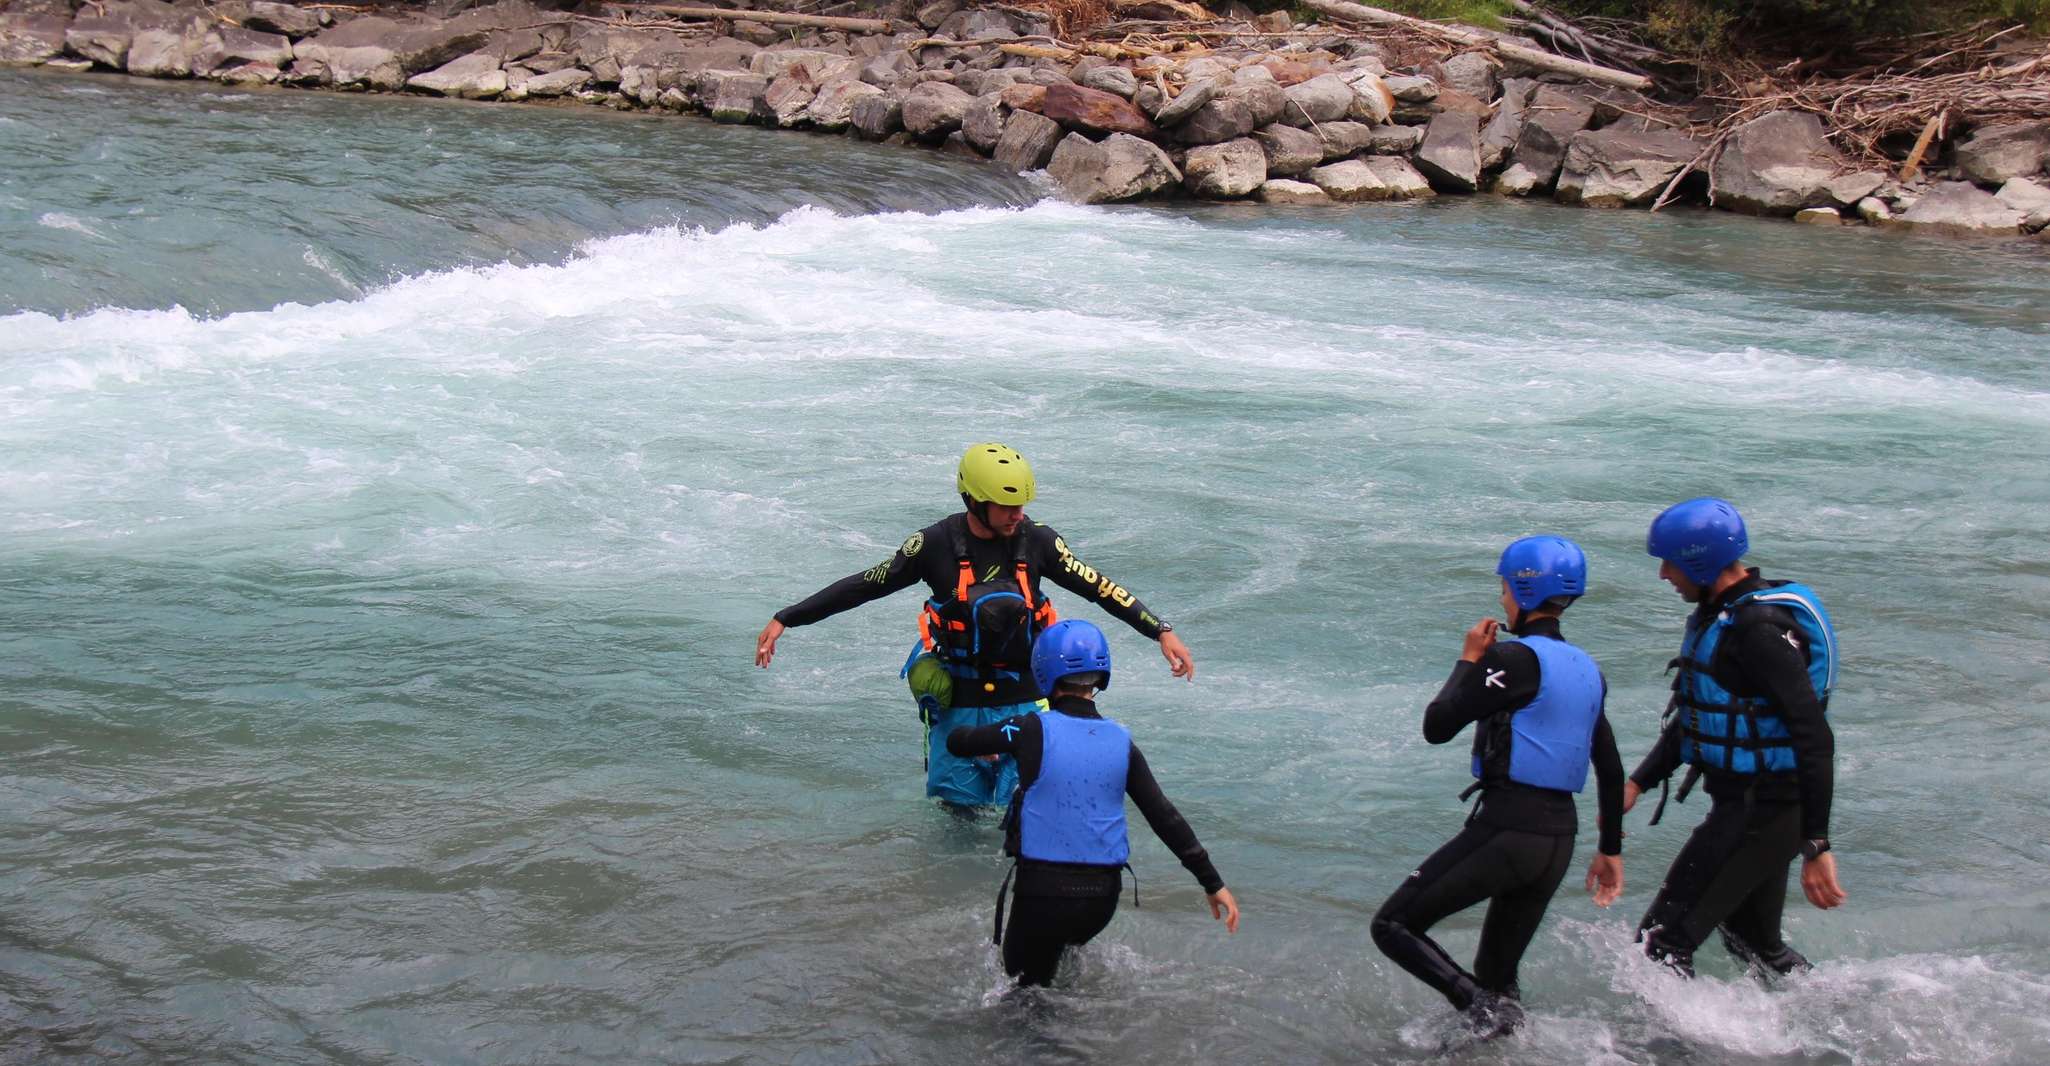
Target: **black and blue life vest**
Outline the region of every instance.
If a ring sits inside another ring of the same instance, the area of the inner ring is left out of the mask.
[[[1509,747],[1505,774],[1510,781],[1529,786],[1578,793],[1584,789],[1590,763],[1593,737],[1604,701],[1604,683],[1599,669],[1591,657],[1574,645],[1549,636],[1534,635],[1504,640],[1523,644],[1536,655],[1539,665],[1539,689],[1529,703],[1509,714],[1506,731]],[[1478,745],[1472,761],[1473,776],[1486,782],[1489,772],[1502,773],[1497,752],[1477,750],[1489,742],[1485,740]]]
[[[1129,730],[1108,718],[1082,718],[1051,710],[1038,713],[1043,743],[1040,771],[1031,786],[1018,795],[1018,857],[1038,861],[1120,867],[1128,861],[1130,852],[1125,815],[1126,780],[1132,751]]]
[[[1014,539],[1010,572],[980,583],[976,580],[964,520],[960,519],[950,531],[957,562],[957,581],[952,597],[933,597],[922,606],[919,619],[920,640],[905,663],[905,674],[921,651],[936,656],[949,674],[957,677],[1022,679],[1028,677],[1031,649],[1037,635],[1059,619],[1050,600],[1035,595],[1027,554],[1028,542],[1022,531]]]
[[[1811,684],[1825,712],[1837,679],[1837,644],[1832,624],[1816,593],[1799,583],[1777,582],[1737,598],[1704,624],[1691,615],[1678,662],[1680,673],[1675,683],[1676,708],[1682,717],[1681,759],[1703,769],[1741,774],[1792,772],[1798,767],[1785,722],[1761,698],[1737,696],[1721,685],[1711,673],[1711,665],[1740,608],[1749,603],[1787,607],[1806,642]]]

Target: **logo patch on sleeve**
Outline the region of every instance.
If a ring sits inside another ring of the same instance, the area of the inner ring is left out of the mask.
[[[908,558],[916,556],[923,548],[925,539],[923,531],[918,531],[910,535],[902,545],[900,549],[901,554]]]

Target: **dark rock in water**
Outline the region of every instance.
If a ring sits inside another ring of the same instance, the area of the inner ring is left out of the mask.
[[[989,92],[974,98],[963,116],[962,132],[968,143],[983,155],[988,156],[993,152],[1003,133],[1005,110],[1002,105],[1000,92]]]
[[[964,134],[957,130],[946,137],[940,146],[942,151],[951,154],[980,159],[984,157],[967,140]]]
[[[1789,216],[1803,208],[1831,204],[1829,185],[1845,168],[1843,159],[1825,138],[1819,117],[1805,112],[1775,111],[1741,125],[1730,136],[1712,169],[1712,197],[1716,207],[1751,214]]]
[[[902,115],[903,129],[914,137],[929,142],[938,142],[960,128],[973,97],[953,85],[940,82],[925,82],[916,86],[904,97]]]
[[[1692,138],[1674,131],[1636,132],[1613,128],[1577,133],[1570,144],[1555,190],[1558,201],[1594,207],[1642,206],[1652,203],[1681,169],[1698,157],[1702,146]]]
[[[1179,183],[1183,176],[1164,152],[1151,142],[1126,134],[1113,134],[1098,145],[1080,134],[1071,133],[1057,145],[1047,169],[1068,199],[1083,203],[1123,202],[1148,196]]]
[[[1254,132],[1253,137],[1265,153],[1267,174],[1274,176],[1297,176],[1322,163],[1325,159],[1323,142],[1314,132],[1289,126],[1277,124],[1264,127]]]
[[[1956,157],[1959,170],[1966,178],[1991,185],[1999,185],[2015,178],[2033,176],[2043,172],[2050,161],[2050,120],[1985,126],[1977,129],[1957,146]]]
[[[875,94],[858,97],[854,102],[850,111],[850,124],[859,135],[867,139],[880,141],[902,132],[903,97],[896,92],[885,90]]]
[[[135,27],[124,19],[87,16],[71,22],[64,35],[64,47],[72,54],[113,70],[125,70],[128,51],[136,31]]]
[[[282,77],[282,70],[276,66],[260,64],[246,64],[215,69],[209,76],[214,80],[229,85],[251,86],[256,85],[270,85],[278,83]]]
[[[1480,173],[1479,124],[1475,116],[1460,112],[1444,112],[1433,118],[1416,153],[1415,163],[1438,190],[1459,192],[1477,191]]]
[[[1046,166],[1063,134],[1060,124],[1028,110],[1012,111],[1005,123],[1003,133],[993,152],[993,159],[1008,170],[1019,172],[1041,169]]]
[[[1959,235],[2011,235],[2021,233],[2026,214],[1969,182],[1944,182],[1935,186],[1897,219],[1896,225]]]
[[[707,112],[715,121],[738,124],[773,120],[765,100],[770,81],[766,76],[750,72],[730,71],[706,71],[698,79],[698,94]]]
[[[1047,86],[1038,112],[1068,128],[1098,135],[1120,133],[1150,137],[1156,132],[1153,123],[1130,101],[1110,93],[1073,84]]]
[[[780,128],[793,128],[806,121],[809,108],[817,94],[817,86],[800,67],[791,69],[773,81],[764,95],[764,103],[771,115],[771,121]]]
[[[1266,155],[1260,144],[1253,139],[1241,139],[1217,145],[1198,146],[1190,149],[1183,167],[1185,188],[1193,195],[1215,199],[1241,198],[1255,192],[1267,179]]]
[[[292,4],[271,2],[267,0],[251,0],[243,26],[253,30],[277,33],[295,39],[310,36],[318,32],[322,25],[317,11],[310,11]]]

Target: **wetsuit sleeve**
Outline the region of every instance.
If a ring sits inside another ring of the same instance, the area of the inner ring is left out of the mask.
[[[1604,710],[1598,717],[1593,738],[1592,761],[1597,780],[1597,797],[1599,816],[1599,853],[1606,855],[1620,855],[1622,848],[1622,798],[1624,773],[1614,734]],[[1606,684],[1604,680],[1604,704],[1606,697]]]
[[[1178,858],[1186,869],[1195,876],[1206,893],[1214,893],[1224,887],[1224,883],[1192,829],[1171,802],[1165,797],[1139,749],[1134,744],[1131,749],[1127,774],[1127,794],[1138,808],[1155,834]]]
[[[1040,572],[1048,576],[1063,589],[1086,598],[1149,639],[1159,640],[1162,621],[1129,591],[1075,556],[1061,536],[1050,527],[1035,524],[1030,531],[1036,539],[1037,564]]]
[[[964,757],[995,755],[1016,755],[1028,746],[1035,755],[1040,751],[1041,728],[1036,715],[1017,715],[989,725],[956,727],[946,736],[946,747],[951,754]]]
[[[1630,774],[1629,779],[1637,784],[1641,792],[1651,790],[1667,779],[1681,764],[1680,751],[1681,719],[1676,714],[1666,725],[1651,749]]]
[[[1797,629],[1767,617],[1737,628],[1735,649],[1744,680],[1773,708],[1787,728],[1796,757],[1796,774],[1801,802],[1802,839],[1827,839],[1833,794],[1834,737],[1809,678],[1807,650]]]
[[[914,585],[920,580],[919,560],[904,550],[915,544],[923,546],[926,536],[914,535],[885,562],[837,581],[803,600],[777,612],[774,617],[785,626],[792,628],[808,625]]]
[[[1423,726],[1424,738],[1431,744],[1444,744],[1458,735],[1468,724],[1524,707],[1538,694],[1539,672],[1535,653],[1519,643],[1501,642],[1492,646],[1474,663],[1459,661],[1435,698],[1426,708]]]

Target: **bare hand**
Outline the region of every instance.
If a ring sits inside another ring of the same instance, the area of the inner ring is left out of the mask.
[[[1175,677],[1193,679],[1195,669],[1192,656],[1184,643],[1172,630],[1161,634],[1159,641],[1162,653]]]
[[[1497,632],[1501,624],[1498,620],[1491,617],[1479,621],[1465,634],[1461,660],[1469,663],[1476,662],[1495,642]]]
[[[1623,789],[1622,810],[1625,814],[1630,812],[1639,798],[1642,794],[1642,788],[1633,780],[1627,779]]]
[[[1624,885],[1623,863],[1620,856],[1597,854],[1589,867],[1586,879],[1586,886],[1598,906],[1605,908],[1611,905],[1621,895]]]
[[[1228,888],[1221,888],[1207,897],[1214,919],[1221,919],[1225,921],[1229,935],[1235,933],[1239,923],[1239,908],[1234,897]]]
[[[1826,910],[1839,906],[1847,900],[1847,894],[1837,880],[1835,857],[1834,852],[1824,852],[1815,858],[1804,861],[1801,876],[1802,888],[1809,901],[1818,908]]]
[[[755,662],[758,667],[768,668],[773,658],[777,641],[786,629],[784,624],[772,618],[762,631],[758,639]]]

